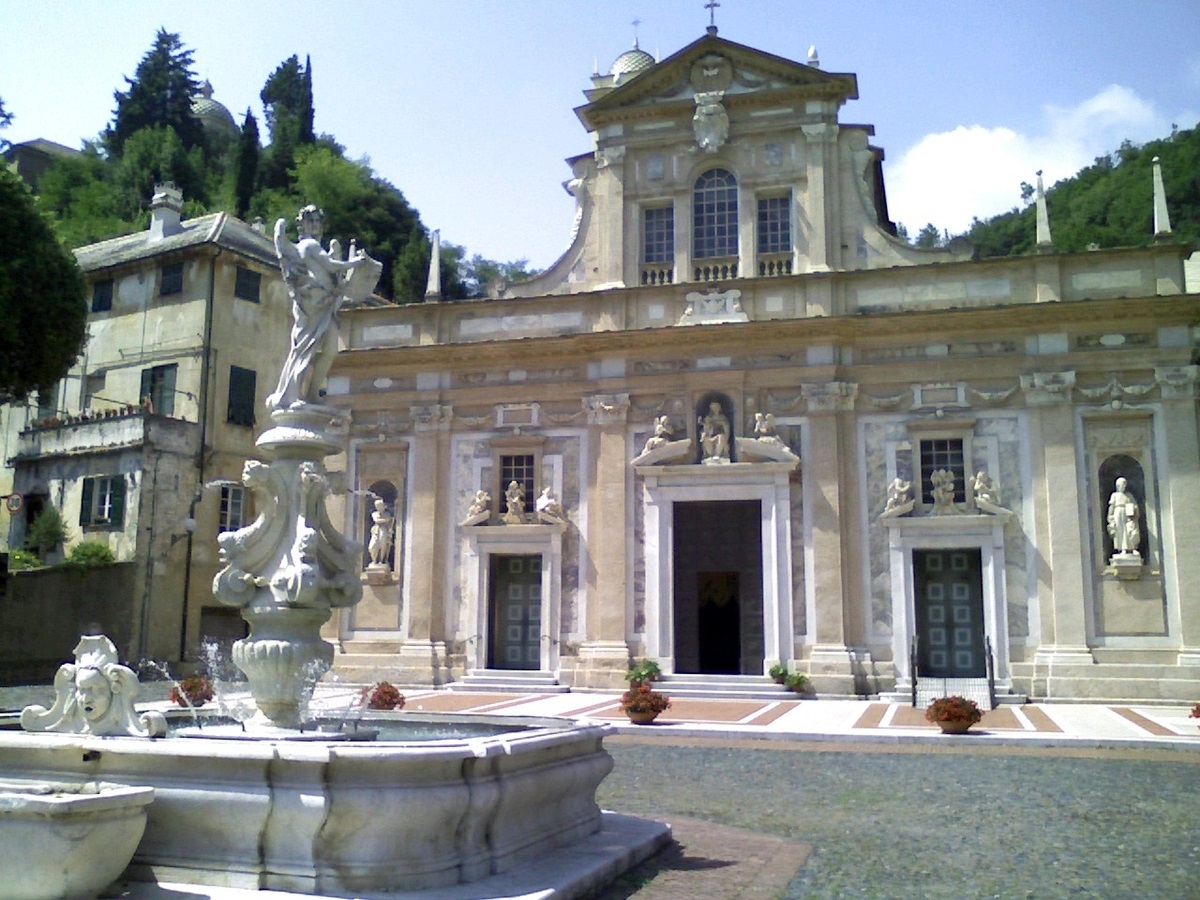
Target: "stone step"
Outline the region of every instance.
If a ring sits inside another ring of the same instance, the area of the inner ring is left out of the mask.
[[[768,676],[756,675],[672,674],[661,678],[654,683],[654,689],[677,698],[743,700],[774,701],[796,699],[806,696],[797,694],[776,683]]]
[[[539,694],[566,693],[570,691],[569,686],[561,685],[552,673],[533,670],[508,670],[485,669],[469,671],[459,680],[452,682],[446,686],[450,691],[474,692]]]

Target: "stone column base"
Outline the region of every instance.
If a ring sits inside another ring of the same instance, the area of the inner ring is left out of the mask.
[[[574,687],[597,689],[624,689],[626,685],[624,676],[630,664],[629,648],[624,641],[595,641],[582,643],[579,648]]]

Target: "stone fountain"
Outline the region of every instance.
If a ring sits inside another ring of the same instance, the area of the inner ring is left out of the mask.
[[[115,663],[115,648],[102,636],[84,637],[75,662],[59,670],[54,707],[27,709],[21,723],[45,734],[0,733],[0,770],[9,778],[68,784],[109,784],[154,788],[146,829],[127,874],[136,879],[362,897],[468,882],[516,869],[599,833],[604,820],[594,794],[613,764],[602,743],[606,727],[557,719],[460,717],[462,733],[452,738],[346,740],[347,735],[305,731],[312,688],[331,665],[333,649],[319,634],[334,609],[351,606],[361,598],[361,548],[335,528],[324,507],[328,495],[342,488],[323,461],[343,448],[334,431],[340,411],[321,403],[320,391],[337,346],[337,311],[366,298],[379,278],[380,264],[351,246],[348,255],[321,245],[321,212],[308,206],[298,216],[300,241],[288,241],[283,219],[275,227],[275,243],[293,304],[291,347],[277,388],[268,399],[272,424],[256,441],[266,461],[247,462],[242,481],[257,494],[260,515],[250,526],[218,537],[224,566],[213,581],[218,600],[241,609],[251,634],[233,647],[234,663],[246,674],[258,711],[247,733],[228,740],[209,728],[186,740],[150,740],[164,731],[160,717],[133,714],[136,675]],[[648,829],[620,855],[625,867],[653,852],[670,834],[665,827]],[[614,862],[605,869],[610,878],[624,866]],[[419,718],[400,713],[406,723],[421,725]]]

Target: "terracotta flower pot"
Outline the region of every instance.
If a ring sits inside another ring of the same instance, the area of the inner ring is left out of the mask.
[[[626,715],[633,724],[644,725],[652,723],[656,719],[659,714],[658,712],[650,711],[639,712],[633,711],[627,711]]]
[[[965,720],[956,720],[950,721],[937,722],[943,734],[966,734],[972,726],[972,722]]]

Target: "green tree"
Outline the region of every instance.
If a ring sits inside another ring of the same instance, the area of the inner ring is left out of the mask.
[[[46,506],[33,520],[26,535],[26,546],[44,559],[66,542],[69,538],[67,528],[57,507],[51,504]]]
[[[296,164],[296,153],[299,148],[314,141],[311,75],[308,67],[301,67],[297,56],[293,55],[279,65],[268,78],[260,94],[263,103],[270,139],[270,145],[263,161],[262,178],[265,185],[271,188],[287,188],[289,180],[289,172]]]
[[[140,62],[132,79],[126,78],[128,90],[113,93],[117,104],[113,121],[105,136],[108,149],[115,155],[121,155],[129,138],[140,130],[149,127],[168,127],[174,130],[186,149],[205,146],[205,136],[201,123],[191,115],[192,99],[199,89],[199,83],[193,71],[193,52],[183,46],[179,35],[159,29],[153,45]]]
[[[149,204],[155,184],[170,181],[181,189],[186,199],[202,204],[208,201],[205,160],[199,147],[188,151],[174,128],[163,126],[145,128],[131,135],[125,144],[124,151],[116,165],[114,176],[123,215],[130,220]]]
[[[0,255],[0,401],[23,399],[32,391],[53,385],[62,378],[82,350],[86,324],[85,281],[72,254],[63,248],[47,220],[40,213],[26,185],[8,168],[0,165],[0,246],[5,250]]]
[[[10,125],[14,117],[12,113],[8,112],[5,108],[2,97],[0,100],[0,129],[6,128]],[[0,151],[6,150],[10,144],[7,140],[0,138]]]
[[[941,231],[932,223],[928,223],[919,231],[913,243],[917,248],[931,249],[939,247],[943,245],[943,239]]]
[[[67,247],[77,247],[131,232],[135,227],[131,220],[122,217],[122,204],[114,178],[115,164],[101,155],[98,146],[94,143],[85,145],[83,155],[58,158],[39,180],[39,205],[51,218],[58,236]]]
[[[529,269],[528,258],[505,262],[488,259],[477,254],[462,264],[462,279],[468,291],[466,297],[481,298],[488,296],[493,286],[499,283],[510,284],[528,279],[536,275],[538,271]]]
[[[235,181],[235,214],[240,218],[245,218],[250,207],[256,185],[260,152],[259,133],[256,119],[248,107],[238,143],[236,162]]]

